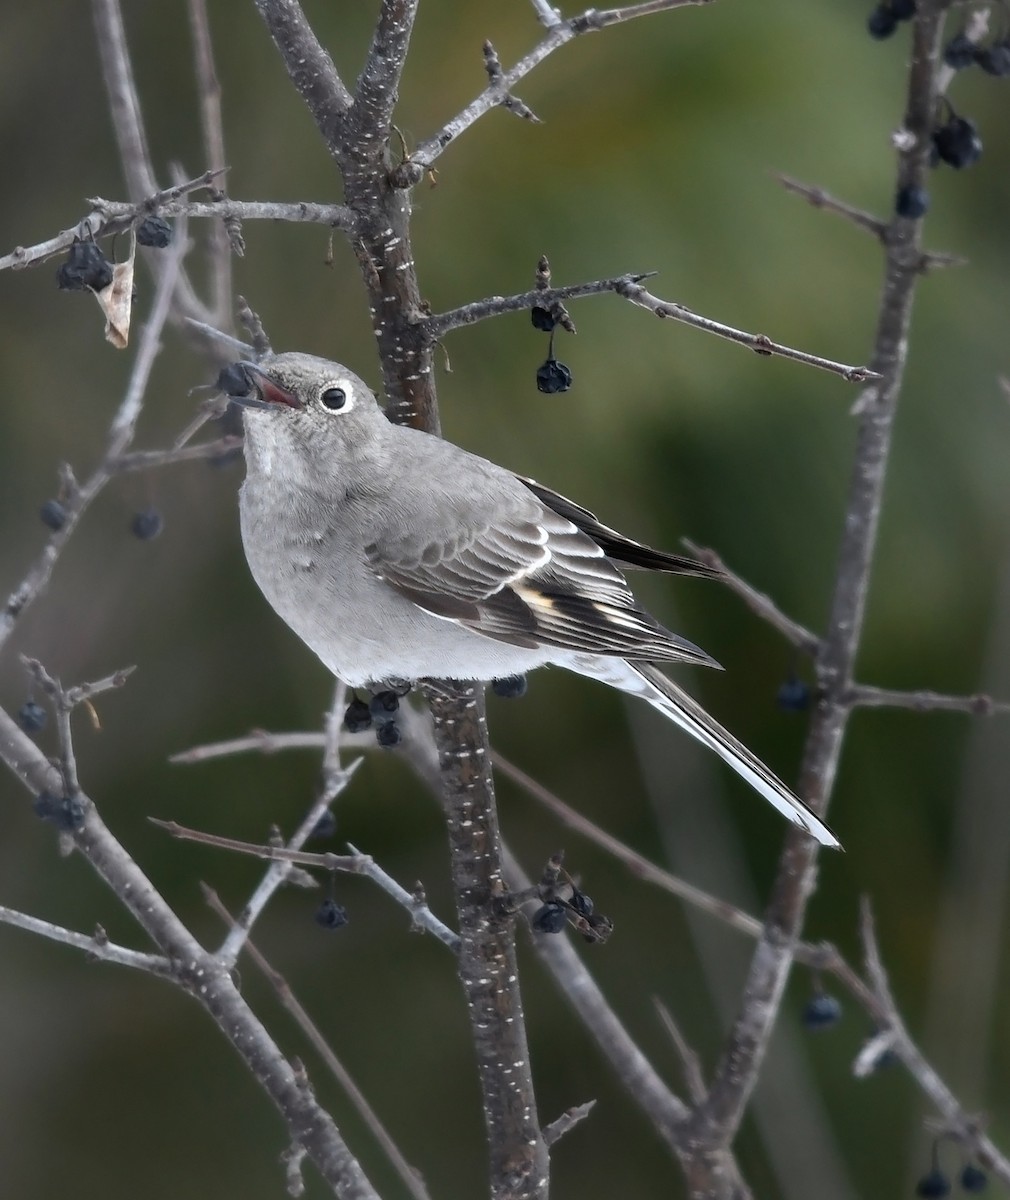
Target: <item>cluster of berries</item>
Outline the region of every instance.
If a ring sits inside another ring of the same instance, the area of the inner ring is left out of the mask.
[[[57,285],[60,290],[74,291],[91,290],[97,292],[104,290],[113,280],[113,266],[96,243],[89,241],[76,241],[71,245],[66,258],[57,271]],[[138,244],[155,248],[165,248],[170,244],[172,236],[171,226],[160,216],[148,216],[137,226],[136,233]]]
[[[399,744],[402,739],[402,733],[397,720],[400,698],[409,691],[409,685],[402,689],[381,691],[371,696],[367,702],[357,697],[353,698],[344,715],[344,727],[351,733],[363,732],[374,727],[377,742],[380,747],[390,748]]]
[[[934,1143],[931,1170],[919,1179],[916,1186],[916,1195],[925,1199],[947,1197],[952,1191],[952,1181],[939,1165],[938,1144]],[[968,1162],[963,1165],[958,1179],[961,1189],[967,1193],[977,1194],[985,1190],[988,1183],[987,1173],[973,1163]]]
[[[1010,76],[1010,35],[1005,35],[989,43],[974,42],[962,29],[950,39],[944,48],[943,57],[945,64],[956,71],[976,65],[988,74],[997,77]]]
[[[567,366],[556,359],[554,355],[554,335],[557,319],[552,311],[543,307],[532,307],[531,312],[531,320],[535,329],[551,334],[547,358],[537,370],[536,379],[538,390],[546,394],[558,394],[568,391],[572,384],[572,372]]]
[[[956,169],[963,169],[976,163],[982,155],[983,144],[974,121],[956,113],[945,96],[940,102],[946,109],[945,119],[941,121],[939,111],[932,132],[930,166],[936,167],[944,163]],[[944,63],[953,70],[962,70],[975,64],[988,74],[999,77],[1010,76],[1010,35],[1005,34],[987,43],[975,41],[963,28],[946,43],[943,53]],[[916,14],[916,0],[881,0],[868,16],[867,27],[870,35],[878,40],[890,37],[901,22],[911,20]],[[895,210],[898,216],[911,219],[920,219],[929,208],[929,193],[920,185],[906,184],[899,187],[895,200]]]

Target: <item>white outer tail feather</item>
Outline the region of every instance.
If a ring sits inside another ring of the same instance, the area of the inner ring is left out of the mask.
[[[839,841],[824,822],[741,743],[704,711],[698,703],[659,670],[647,664],[633,664],[628,660],[588,654],[567,654],[561,665],[643,699],[720,757],[792,823],[803,829],[823,845],[840,849]]]

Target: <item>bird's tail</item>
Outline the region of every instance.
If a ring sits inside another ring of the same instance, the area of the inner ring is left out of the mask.
[[[789,820],[827,847],[840,848],[839,841],[825,823],[769,770],[755,755],[704,711],[696,701],[659,670],[646,663],[637,664],[614,657],[584,654],[567,655],[564,664],[568,668],[642,698],[719,756]]]

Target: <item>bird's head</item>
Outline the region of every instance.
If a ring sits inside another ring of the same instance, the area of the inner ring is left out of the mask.
[[[226,389],[231,399],[243,408],[250,461],[275,466],[281,457],[293,456],[303,466],[330,464],[330,468],[363,456],[389,426],[371,390],[356,374],[339,364],[305,353],[285,353],[267,356],[257,363],[241,361],[221,374],[228,376]]]

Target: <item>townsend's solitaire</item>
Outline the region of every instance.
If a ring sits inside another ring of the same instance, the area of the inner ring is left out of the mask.
[[[285,353],[231,369],[236,401],[245,409],[247,475],[240,498],[242,537],[252,574],[271,605],[334,674],[353,688],[426,678],[492,681],[553,663],[641,697],[716,753],[789,819],[827,846],[839,845],[832,832],[771,771],[650,662],[657,661],[718,665],[698,647],[664,628],[636,602],[618,565],[706,576],[716,574],[702,563],[646,548],[600,523],[593,514],[546,488],[437,437],[389,422],[364,382],[343,366],[307,354]]]

